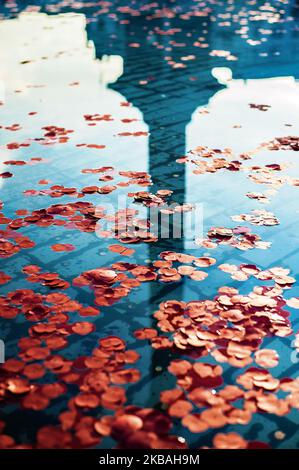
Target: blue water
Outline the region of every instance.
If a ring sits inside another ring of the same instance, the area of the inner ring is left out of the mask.
[[[81,169],[112,166],[118,171],[144,171],[150,174],[153,185],[148,188],[153,193],[160,189],[172,190],[172,202],[203,204],[203,235],[213,226],[233,226],[230,216],[258,209],[270,210],[279,218],[280,225],[272,227],[247,225],[265,241],[273,242],[269,249],[241,251],[229,246],[219,246],[214,251],[193,245],[191,251],[183,239],[160,240],[152,244],[134,244],[135,253],[128,259],[108,250],[109,244],[117,242],[61,226],[40,227],[31,225],[18,231],[35,241],[35,247],[1,260],[1,269],[13,279],[0,287],[4,296],[17,289],[32,289],[43,294],[50,292],[47,287],[27,282],[21,271],[24,266],[33,264],[70,282],[84,271],[123,261],[145,265],[157,259],[162,250],[216,257],[218,263],[208,269],[209,277],[200,283],[187,278],[175,284],[144,283],[111,307],[101,307],[101,316],[86,318],[95,323],[95,331],[85,337],[72,336],[62,355],[69,359],[89,355],[100,337],[114,335],[122,337],[141,357],[135,366],[143,373],[139,382],[127,386],[127,404],[160,409],[160,392],[175,387],[175,378],[167,370],[168,363],[179,355],[168,350],[153,350],[147,341],[137,341],[133,335],[135,329],[156,326],[153,315],[160,302],[170,299],[185,300],[212,299],[222,285],[238,288],[244,295],[261,282],[252,278],[245,282],[235,281],[217,268],[221,264],[252,263],[264,269],[274,266],[286,267],[298,281],[298,187],[285,184],[277,189],[266,206],[244,196],[248,192],[264,192],[270,187],[255,183],[244,172],[221,171],[214,174],[194,175],[190,166],[175,161],[199,145],[217,149],[230,147],[236,155],[254,150],[257,146],[278,136],[298,135],[299,89],[299,9],[295,1],[188,1],[82,2],[32,1],[4,2],[0,9],[1,64],[0,85],[0,108],[1,162],[41,157],[47,161],[33,165],[15,166],[1,165],[1,171],[11,171],[14,177],[1,180],[1,195],[5,216],[14,219],[18,209],[37,210],[58,203],[77,202],[68,195],[55,199],[47,195],[26,196],[23,191],[48,189],[52,184],[79,188],[98,184],[98,174],[82,174]],[[215,432],[238,432],[246,439],[266,442],[272,447],[295,448],[299,446],[298,425],[298,409],[282,417],[266,413],[255,413],[251,422],[245,426],[236,425],[192,435],[178,420],[174,420],[174,432],[185,439],[190,447],[210,446]],[[46,424],[57,424],[57,414],[66,409],[72,390],[54,400],[45,411],[22,410],[16,403],[4,403],[3,416],[7,424],[6,433],[15,437],[18,443],[34,443],[37,429]],[[277,350],[280,357],[279,366],[269,371],[276,377],[297,377],[297,364],[291,361],[293,336],[267,338],[262,346]],[[283,174],[298,179],[299,169],[297,153],[288,150],[275,152],[264,149],[247,162],[248,166],[289,163]],[[27,335],[28,323],[21,314],[17,319],[2,320],[0,337],[5,341],[7,358],[17,356],[17,340]],[[74,130],[67,143],[42,146],[37,139],[43,136],[42,126],[55,125]],[[95,304],[91,289],[72,286],[65,293],[86,306]],[[105,196],[104,204],[117,205],[117,196],[145,189],[135,185],[120,188]],[[83,114],[112,114],[114,121],[88,126]],[[224,383],[233,384],[241,370],[224,364]],[[70,252],[53,252],[50,247],[58,243],[72,243],[76,249]],[[23,142],[29,140],[30,146],[8,151],[6,143]],[[297,310],[289,308],[293,331],[297,333]],[[283,294],[285,298],[299,296],[299,288],[297,284]],[[249,108],[248,103],[271,105],[267,112]],[[83,143],[106,145],[103,150],[75,146]],[[84,200],[102,205],[97,194],[85,196]],[[118,136],[125,131],[146,133],[140,137]],[[106,448],[117,445],[114,440],[106,438],[100,446]],[[14,133],[4,128],[18,122],[22,128]],[[281,441],[274,436],[276,430],[285,433]],[[72,313],[72,321],[83,320],[77,313]],[[100,184],[115,184],[123,179],[117,175],[114,181]],[[203,362],[215,363],[214,358],[204,357]],[[107,411],[96,410],[93,416],[100,416]],[[46,186],[38,183],[43,179],[50,181]],[[220,80],[228,72],[231,78]],[[131,205],[142,211],[136,203]]]

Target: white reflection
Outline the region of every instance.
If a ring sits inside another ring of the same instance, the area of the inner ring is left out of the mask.
[[[72,144],[81,143],[104,144],[107,148],[100,153],[101,163],[105,165],[116,165],[118,170],[131,170],[148,171],[148,137],[138,137],[138,146],[136,151],[136,138],[116,136],[120,133],[138,131],[147,132],[148,128],[143,119],[142,113],[135,106],[121,106],[127,99],[122,95],[106,86],[115,82],[123,74],[123,59],[119,56],[104,56],[101,61],[96,59],[94,43],[87,38],[85,16],[81,14],[62,14],[50,16],[40,13],[23,13],[16,19],[1,21],[0,26],[0,43],[6,45],[0,49],[0,80],[5,88],[5,105],[1,124],[9,125],[13,123],[19,123],[23,129],[15,133],[6,133],[4,142],[40,137],[44,134],[40,127],[54,125],[74,130],[71,139]],[[84,119],[85,114],[110,114],[113,120],[100,122],[93,126],[88,126]],[[82,156],[86,162],[94,160],[94,155],[100,152],[83,151]],[[37,112],[34,117],[28,117],[28,112]],[[130,120],[125,124],[122,119]],[[58,153],[60,148],[56,146]]]
[[[293,77],[282,77],[265,79],[233,80],[231,69],[224,67],[212,69],[212,74],[221,84],[226,85],[226,88],[216,93],[210,100],[207,107],[208,114],[203,112],[204,106],[199,106],[193,114],[190,122],[186,129],[186,150],[192,149],[199,145],[204,145],[214,148],[230,147],[236,152],[242,152],[254,149],[258,144],[272,139],[277,136],[295,132],[298,128],[299,102],[299,85]],[[263,104],[271,106],[266,112],[251,108],[250,104]],[[286,127],[286,124],[292,124],[292,127]]]
[[[226,67],[216,67],[212,69],[211,73],[213,77],[217,79],[217,80],[220,84],[227,85],[232,79],[232,72],[230,68]]]
[[[99,63],[100,67],[100,82],[104,84],[110,84],[114,83],[122,76],[123,72],[123,57],[116,55],[104,55]]]
[[[201,106],[196,109],[189,124],[186,128],[186,152],[199,146],[205,146],[212,149],[222,149],[229,148],[233,150],[234,159],[239,160],[242,153],[254,150],[262,143],[270,141],[279,136],[298,135],[299,131],[299,84],[292,76],[264,79],[234,80],[230,68],[213,68],[212,74],[225,88],[215,94],[209,101],[206,106]],[[266,191],[265,186],[252,184],[245,171],[237,174],[226,170],[212,174],[198,175],[192,173],[196,166],[186,164],[186,200],[190,203],[203,203],[204,209],[203,214],[206,228],[216,224],[221,225],[230,224],[230,216],[244,210],[247,203],[251,208],[249,200],[245,196],[246,192],[253,191]],[[278,161],[291,162],[289,169],[290,174],[297,178],[299,171],[298,159],[294,152],[274,152],[263,150],[256,155],[248,164],[264,165]],[[263,110],[249,105],[268,105],[267,109]]]

